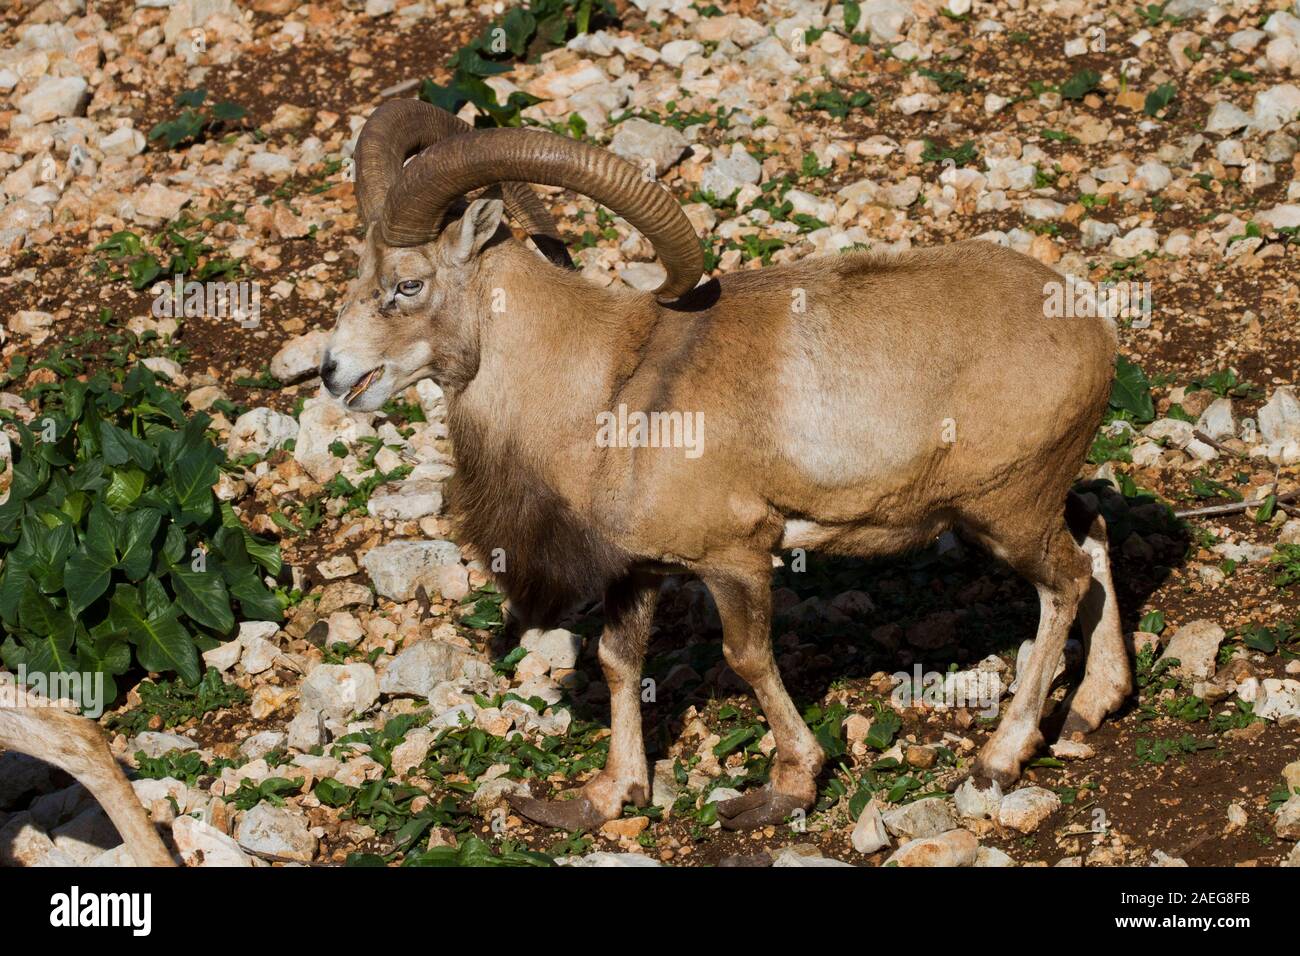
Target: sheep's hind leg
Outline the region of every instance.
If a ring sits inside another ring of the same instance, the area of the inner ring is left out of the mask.
[[[1060,736],[1068,739],[1075,733],[1088,733],[1096,729],[1105,717],[1119,708],[1133,689],[1133,673],[1123,634],[1108,554],[1108,540],[1104,519],[1098,514],[1091,521],[1081,546],[1092,562],[1091,583],[1079,607],[1079,620],[1087,645],[1087,658],[1083,680],[1067,702],[1067,714]]]
[[[641,724],[640,681],[660,584],[655,576],[634,574],[612,586],[605,596],[606,626],[599,643],[599,658],[610,692],[612,738],[605,768],[576,792],[574,798],[549,801],[526,797],[511,797],[510,804],[518,813],[536,823],[570,831],[594,829],[621,816],[625,804],[642,805],[649,800],[650,790]]]
[[[1039,727],[1057,663],[1060,659],[1081,599],[1091,580],[1088,561],[1063,522],[1048,540],[1041,556],[1023,558],[1012,565],[1034,582],[1040,599],[1040,618],[1037,635],[1023,673],[1017,675],[1020,685],[996,731],[983,748],[974,765],[973,778],[982,789],[994,781],[1005,788],[1019,778],[1021,766],[1040,748],[1044,740]],[[1036,549],[1032,539],[1021,543],[1020,554],[1032,555]]]
[[[723,624],[725,658],[734,671],[751,685],[772,729],[776,744],[776,756],[768,785],[717,805],[719,819],[725,829],[739,830],[780,823],[816,802],[816,778],[825,757],[784,686],[773,654],[770,630],[771,596],[767,570],[752,575],[704,578],[715,599]]]

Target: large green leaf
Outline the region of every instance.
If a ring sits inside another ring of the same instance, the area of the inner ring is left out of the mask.
[[[235,532],[242,543],[243,549],[251,559],[259,564],[272,576],[278,576],[282,567],[282,558],[279,546],[272,542],[261,539],[249,532],[234,512],[233,508],[227,501],[221,504],[222,528],[214,538],[226,561],[238,561],[235,542],[231,541],[227,542],[230,537],[229,532]]]
[[[66,516],[73,525],[79,525],[82,518],[88,510],[91,504],[91,498],[83,491],[73,491],[66,496],[59,509]]]
[[[200,571],[182,565],[174,568],[169,576],[179,606],[190,618],[223,634],[234,629],[235,621],[230,605],[230,598],[220,572],[214,568]]]
[[[1112,408],[1129,413],[1137,423],[1149,423],[1155,416],[1154,406],[1150,395],[1150,383],[1140,367],[1119,355],[1116,362],[1115,376],[1109,401]]]
[[[157,459],[155,449],[150,445],[121,428],[107,421],[100,421],[100,435],[103,446],[103,457],[108,464],[116,467],[133,461],[142,468],[147,470],[153,467]]]
[[[12,635],[9,635],[0,644],[0,661],[11,670],[16,672],[20,667],[25,667],[30,651]]]
[[[104,493],[105,500],[109,507],[118,512],[126,510],[143,492],[147,478],[146,473],[136,468],[118,468],[112,470],[108,486]]]
[[[22,626],[31,636],[24,635],[24,643],[29,651],[26,663],[31,672],[44,673],[70,672],[75,668],[72,650],[75,621],[66,610],[58,607],[49,599],[40,593],[34,585],[29,584],[20,602],[19,613]]]
[[[78,670],[83,674],[103,674],[103,699],[99,703],[106,706],[117,698],[118,692],[115,677],[124,673],[131,667],[131,653],[130,646],[125,640],[110,638],[95,640],[88,638],[82,638],[77,641],[77,652]],[[88,700],[82,700],[83,707],[93,702]]]
[[[176,461],[169,475],[169,481],[175,497],[174,503],[178,509],[178,520],[183,526],[198,523],[210,517],[213,512],[214,497],[211,489],[219,477],[217,458],[202,448],[191,448],[184,451]]]
[[[522,7],[512,7],[504,17],[501,24],[509,51],[516,57],[521,57],[526,53],[528,42],[536,28],[536,21],[532,14]]]
[[[94,458],[90,460],[83,460],[71,475],[71,484],[74,489],[86,492],[96,492],[102,490],[106,485],[108,481],[104,474],[104,463],[102,458]]]
[[[180,609],[174,605],[160,608],[156,595],[150,602],[154,607],[148,613],[141,601],[141,593],[134,586],[122,584],[115,589],[110,602],[110,618],[123,629],[136,649],[137,658],[142,666],[153,672],[175,671],[188,685],[196,684],[201,677],[198,653],[189,634],[179,621]],[[155,579],[149,578],[144,586],[148,594],[151,581],[161,590]]]
[[[49,465],[33,456],[24,455],[15,461],[13,467],[13,474],[8,501],[20,505],[37,494],[49,480]]]
[[[69,419],[73,421],[80,419],[85,408],[86,395],[89,389],[89,384],[74,378],[69,378],[63,384],[62,392],[64,409]]]
[[[162,566],[169,567],[182,561],[185,555],[186,543],[183,531],[176,524],[169,524],[167,530],[162,548],[159,554],[159,562]]]
[[[153,541],[157,534],[162,516],[158,510],[145,508],[120,516],[117,521],[117,549],[120,556],[118,564],[129,580],[137,581],[147,573],[153,558]]]
[[[239,569],[232,569],[227,566],[222,566],[230,593],[239,602],[242,615],[247,618],[277,622],[283,619],[283,610],[276,595],[265,586],[252,565]]]
[[[6,557],[3,572],[0,572],[0,617],[11,626],[16,627],[18,623],[18,610],[21,599],[31,580],[28,570],[29,557],[15,550]]]
[[[112,570],[117,566],[117,556],[115,548],[116,520],[103,504],[97,504],[91,511],[87,520],[87,529],[82,536],[81,547],[69,558],[66,586],[70,606],[73,614],[79,614],[87,608],[109,588]]]
[[[30,572],[45,594],[53,594],[63,589],[66,565],[76,543],[75,532],[67,516],[57,511],[47,511],[39,516],[24,520],[24,534],[32,536],[32,547],[35,559]]]

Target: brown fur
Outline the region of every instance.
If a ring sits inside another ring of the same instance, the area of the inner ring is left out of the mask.
[[[598,598],[630,569],[633,559],[577,514],[530,466],[521,449],[509,444],[496,449],[489,438],[453,412],[448,425],[457,454],[458,469],[449,485],[449,504],[456,520],[457,536],[484,565],[494,566],[494,551],[503,556],[502,568],[495,576],[510,600],[511,614],[526,625],[551,623],[576,604]]]

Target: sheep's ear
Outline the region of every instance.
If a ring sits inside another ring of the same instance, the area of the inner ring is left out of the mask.
[[[464,263],[476,255],[487,242],[496,232],[504,215],[504,205],[500,199],[477,199],[470,204],[456,227],[456,232],[452,239],[452,253],[457,262]]]

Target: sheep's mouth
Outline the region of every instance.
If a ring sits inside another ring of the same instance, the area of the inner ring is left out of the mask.
[[[358,398],[372,385],[383,377],[386,368],[381,365],[370,370],[361,377],[348,392],[344,398],[345,404],[350,404]]]

